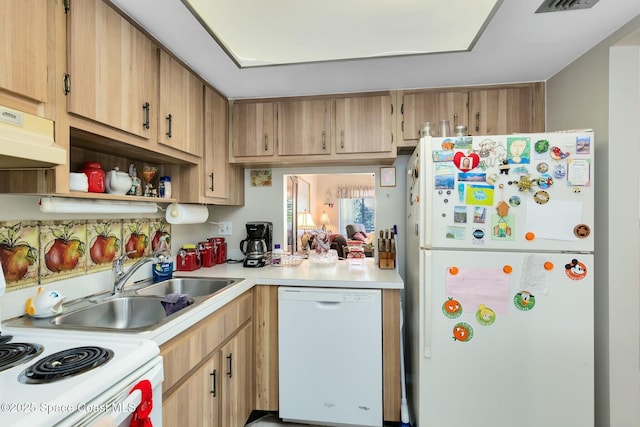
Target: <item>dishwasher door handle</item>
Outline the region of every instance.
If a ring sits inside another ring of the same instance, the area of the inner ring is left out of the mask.
[[[339,307],[342,303],[341,302],[333,301],[316,301],[316,306],[322,309],[329,309],[333,310],[339,308]]]

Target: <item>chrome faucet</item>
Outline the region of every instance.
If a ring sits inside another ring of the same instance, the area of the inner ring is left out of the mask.
[[[141,258],[135,263],[124,273],[124,264],[129,254],[135,253],[135,250],[130,252],[126,253],[113,262],[113,267],[114,283],[113,294],[118,294],[122,293],[125,285],[130,278],[139,268],[148,263],[158,259],[158,254],[155,253],[151,256]]]

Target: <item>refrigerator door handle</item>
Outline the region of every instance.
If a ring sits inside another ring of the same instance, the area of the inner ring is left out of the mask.
[[[419,141],[420,155],[419,159],[420,173],[421,178],[419,188],[419,211],[422,215],[418,222],[422,225],[419,230],[420,240],[420,247],[431,248],[432,244],[432,228],[433,220],[432,216],[433,208],[433,188],[427,188],[426,184],[432,182],[434,174],[433,170],[434,168],[431,156],[432,137],[428,136],[424,136]]]
[[[421,311],[424,317],[423,322],[423,350],[425,358],[431,358],[432,332],[432,284],[433,280],[432,265],[432,252],[428,250],[422,251],[425,255],[420,257],[420,263],[421,279],[423,290],[423,299],[424,309]]]

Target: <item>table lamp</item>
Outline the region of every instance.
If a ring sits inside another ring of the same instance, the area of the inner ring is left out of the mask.
[[[306,255],[308,253],[309,245],[309,235],[307,232],[307,230],[315,229],[315,225],[311,214],[305,210],[304,212],[298,214],[298,229],[304,230],[301,238],[301,243],[302,253]]]

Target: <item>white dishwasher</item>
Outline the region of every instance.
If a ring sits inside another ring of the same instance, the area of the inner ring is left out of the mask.
[[[383,426],[382,407],[382,329],[381,290],[290,287],[280,287],[278,291],[279,386],[279,416],[286,421],[298,421],[314,424],[344,426]]]

